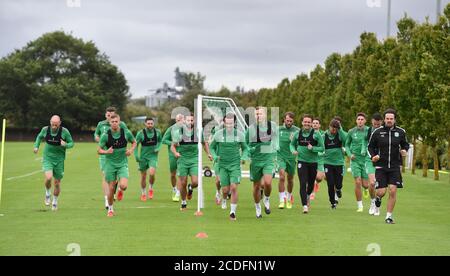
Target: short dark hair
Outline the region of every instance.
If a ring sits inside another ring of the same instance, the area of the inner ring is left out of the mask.
[[[386,114],[393,114],[395,119],[396,117],[396,110],[391,108],[388,108],[384,113],[384,117],[386,117]]]
[[[118,118],[120,121],[120,115],[118,114],[113,114],[115,115],[111,115],[110,119],[114,119]]]
[[[146,117],[145,122],[150,121],[154,121],[154,118],[150,117]]]
[[[314,116],[310,114],[305,114],[302,116],[302,120],[304,120],[306,118],[310,118],[312,121],[314,118]]]
[[[365,113],[361,112],[357,113],[357,114],[356,118],[361,117],[361,116],[365,118],[366,119],[367,119],[367,115]]]
[[[382,115],[378,112],[377,112],[372,115],[372,119],[378,121],[382,121],[383,119]]]
[[[337,128],[335,129],[340,129],[341,125],[339,121],[335,119],[333,119],[332,121],[331,119],[330,126],[330,127]]]
[[[288,111],[290,112],[286,112],[284,115],[284,119],[287,119],[285,118],[289,117],[293,119],[295,119],[295,113]]]
[[[111,106],[110,106],[106,108],[106,112],[116,112],[117,110],[115,107]]]
[[[312,119],[314,120],[312,121],[319,121],[319,123],[321,123],[321,119],[317,117]]]
[[[339,121],[341,124],[342,122],[342,118],[340,116],[336,116],[332,119]]]

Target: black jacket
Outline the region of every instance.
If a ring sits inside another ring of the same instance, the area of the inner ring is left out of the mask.
[[[374,163],[374,167],[380,167],[386,169],[394,169],[399,168],[402,164],[402,158],[400,152],[402,150],[408,151],[409,147],[409,143],[407,141],[406,134],[405,130],[399,127],[395,126],[391,128],[384,126],[375,130],[369,139],[368,150],[370,157],[372,158],[377,155],[381,156],[380,157],[379,161]]]

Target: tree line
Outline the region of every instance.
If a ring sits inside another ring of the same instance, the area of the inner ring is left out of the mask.
[[[119,68],[111,63],[107,55],[100,52],[92,41],[86,42],[61,31],[47,33],[23,47],[0,59],[0,117],[7,118],[10,126],[24,128],[37,128],[48,122],[49,114],[60,114],[64,119],[65,126],[78,130],[92,130],[103,116],[106,106],[116,106],[127,123],[135,116],[146,115],[156,117],[163,131],[172,123],[171,110],[179,105],[193,109],[194,99],[200,94],[233,98],[238,105],[245,108],[260,105],[270,107],[279,107],[281,112],[294,111],[300,120],[302,113],[311,113],[320,118],[325,126],[336,115],[342,116],[345,129],[355,126],[355,114],[362,111],[369,115],[394,107],[398,112],[398,123],[407,130],[408,138],[415,147],[412,170],[414,174],[418,163],[423,169],[423,175],[427,176],[428,169],[431,165],[435,170],[435,179],[439,178],[438,169],[445,164],[450,167],[450,8],[449,3],[437,23],[419,23],[406,16],[398,22],[398,34],[394,37],[379,41],[374,33],[361,33],[359,45],[349,54],[332,53],[322,65],[318,65],[309,73],[301,73],[293,79],[284,79],[274,88],[265,88],[247,93],[222,87],[219,91],[206,91],[203,85],[206,77],[198,73],[189,73],[185,75],[186,93],[181,100],[167,103],[160,108],[152,110],[145,107],[142,100],[132,100],[127,81]],[[131,123],[132,128],[139,129],[140,125]]]
[[[407,130],[408,138],[415,148],[412,172],[416,172],[416,160],[419,155],[422,160],[423,173],[426,177],[429,165],[428,157],[431,153],[435,172],[435,179],[439,179],[439,167],[445,163],[449,166],[450,154],[450,64],[450,3],[445,9],[443,16],[434,24],[427,21],[421,24],[406,16],[398,22],[398,34],[380,42],[374,33],[363,33],[360,37],[360,43],[353,52],[346,54],[333,53],[325,60],[324,65],[317,65],[310,74],[300,74],[294,80],[284,79],[275,88],[259,90],[256,105],[277,106],[283,111],[293,111],[300,116],[304,113],[311,113],[320,118],[326,125],[336,114],[344,118],[344,127],[348,129],[355,125],[355,114],[362,111],[369,115],[378,112],[382,112],[388,108],[395,108],[398,113],[398,124]],[[446,158],[444,148],[447,148]]]

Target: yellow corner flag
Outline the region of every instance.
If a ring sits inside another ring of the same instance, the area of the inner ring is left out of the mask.
[[[3,175],[4,157],[5,140],[6,124],[6,119],[3,119],[2,135],[1,146],[0,166],[0,207],[1,205],[2,186],[3,180]]]

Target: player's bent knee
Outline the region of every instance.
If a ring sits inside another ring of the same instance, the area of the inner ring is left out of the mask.
[[[389,190],[390,194],[392,194],[396,195],[397,191],[397,187],[393,185],[390,185]]]
[[[45,181],[47,181],[47,182],[52,180],[53,176],[53,174],[51,173],[45,173]]]
[[[378,197],[384,197],[384,196],[386,193],[386,189],[384,188],[382,189],[378,189],[376,194],[377,194]]]

